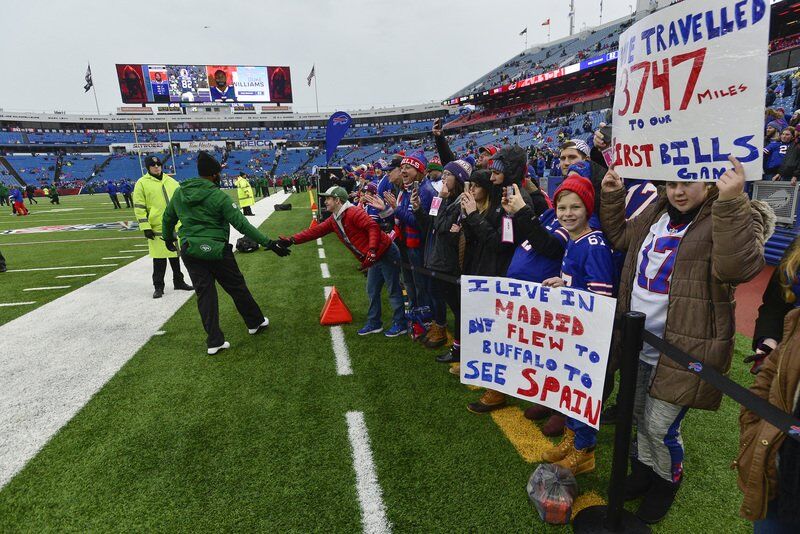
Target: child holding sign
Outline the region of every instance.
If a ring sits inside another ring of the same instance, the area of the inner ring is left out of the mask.
[[[570,167],[570,173],[555,193],[557,221],[569,233],[569,239],[561,266],[561,276],[544,279],[543,286],[560,287],[565,286],[613,297],[616,283],[616,272],[611,249],[606,243],[605,237],[601,231],[592,229],[589,223],[595,204],[594,188],[588,177],[590,170],[588,165],[575,165]],[[559,444],[543,453],[543,460],[569,469],[575,476],[595,469],[595,450],[597,430],[578,420],[567,416],[565,434]]]
[[[728,169],[716,184],[697,182],[668,182],[665,192],[637,218],[626,221],[624,207],[626,192],[621,178],[612,168],[602,181],[601,223],[614,248],[628,251],[620,280],[617,315],[634,310],[647,314],[645,328],[696,358],[699,365],[711,367],[724,373],[730,368],[735,336],[734,303],[734,285],[754,278],[764,265],[764,243],[768,237],[768,219],[775,216],[769,207],[748,199],[744,192],[745,174],[739,160],[729,157],[734,169]],[[660,522],[670,509],[682,479],[684,451],[680,428],[688,408],[718,410],[722,393],[698,377],[694,368],[686,369],[645,343],[639,355],[634,411],[637,436],[632,449],[632,470],[625,482],[625,497],[629,500],[644,496],[636,514],[647,523]],[[611,354],[612,361],[620,357],[621,336],[615,331]]]

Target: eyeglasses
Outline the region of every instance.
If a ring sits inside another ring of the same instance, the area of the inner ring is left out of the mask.
[[[152,163],[148,166],[153,167],[160,167],[163,165],[160,163]]]

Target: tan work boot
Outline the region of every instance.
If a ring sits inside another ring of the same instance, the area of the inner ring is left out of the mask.
[[[543,461],[550,463],[554,463],[559,462],[565,458],[566,458],[570,451],[574,450],[574,442],[575,436],[574,432],[568,428],[565,428],[562,440],[555,446],[543,452],[542,457]]]
[[[470,403],[467,408],[471,412],[479,414],[487,413],[505,406],[506,404],[506,396],[502,393],[491,389],[487,389],[480,399],[476,402]]]
[[[440,347],[446,343],[447,339],[446,327],[438,325],[434,321],[428,331],[423,342],[424,346],[431,349]]]
[[[565,458],[555,464],[570,470],[575,476],[584,473],[593,471],[595,468],[595,451],[594,447],[578,450],[573,447],[569,452]]]

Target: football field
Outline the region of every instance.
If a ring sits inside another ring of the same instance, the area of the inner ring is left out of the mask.
[[[192,295],[159,327],[143,333],[144,343],[0,491],[0,532],[219,531],[266,532],[568,532],[570,528],[546,526],[528,502],[525,486],[549,441],[522,413],[527,404],[519,400],[490,415],[471,414],[465,406],[481,394],[464,386],[433,358],[444,351],[431,351],[406,339],[356,335],[366,316],[365,276],[357,270],[358,262],[333,235],[295,247],[286,259],[261,251],[236,256],[255,298],[271,321],[267,331],[250,337],[230,298],[220,290],[220,323],[232,348],[212,357],[205,354],[205,336]],[[0,250],[7,257],[9,272],[1,274],[0,323],[4,352],[37,336],[37,329],[16,329],[14,320],[123,268],[146,255],[146,241],[138,232],[119,228],[7,234],[3,231],[25,228],[134,221],[133,210],[112,210],[106,194],[62,198],[61,207],[37,206],[28,218],[0,216]],[[670,515],[652,530],[665,533],[751,531],[751,524],[737,517],[741,498],[731,464],[738,450],[738,405],[726,398],[717,413],[689,411],[684,424],[685,480]],[[604,502],[609,478],[614,426],[602,426],[598,439],[597,471],[578,476],[580,495],[575,508]],[[269,237],[297,232],[310,224],[309,194],[292,195],[293,211],[272,213],[260,227]],[[335,286],[354,315],[354,323],[333,329],[318,325],[327,287]],[[752,381],[742,361],[751,340],[739,337],[731,377],[745,386]],[[130,285],[123,278],[103,298],[135,301]],[[51,339],[42,365],[64,364],[58,337]],[[13,453],[15,445],[10,435],[0,435],[0,458]],[[0,403],[12,405],[2,387],[8,371],[0,368]],[[171,291],[168,271],[166,303]],[[120,345],[127,331],[119,329]],[[11,352],[0,361],[14,361]]]

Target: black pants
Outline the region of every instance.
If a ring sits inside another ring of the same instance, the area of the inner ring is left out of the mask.
[[[216,261],[199,260],[184,254],[183,258],[196,292],[198,309],[204,328],[207,333],[207,347],[217,347],[223,344],[225,337],[219,325],[219,317],[218,298],[216,282],[231,296],[238,311],[249,329],[257,328],[264,321],[264,315],[247,287],[245,280],[239,269],[233,254],[230,243],[225,249],[223,259]]]
[[[29,205],[31,205],[34,203],[38,204],[38,201],[35,199],[33,194],[29,195],[28,194]]]
[[[126,208],[131,208],[133,207],[132,196],[130,193],[123,193],[123,196],[126,203]]]
[[[152,278],[155,289],[161,289],[163,292],[165,285],[164,280],[167,263],[167,258],[153,258],[153,273]],[[184,282],[184,277],[181,271],[179,258],[175,257],[176,258],[169,258],[169,263],[173,273],[173,284],[180,284]]]
[[[6,267],[6,262],[1,252],[0,253],[0,269],[5,269]]]
[[[1,195],[0,196],[0,206],[3,205],[7,205],[9,201],[8,200],[7,196]]]
[[[109,196],[114,206],[114,209],[121,209],[121,207],[120,203],[116,194],[113,194],[109,193]]]
[[[269,197],[270,195],[269,186],[265,186],[262,188],[263,196],[265,197]]]
[[[436,293],[442,297],[454,315],[454,327],[453,336],[455,341],[460,341],[461,316],[460,313],[460,286],[455,284],[449,283],[437,278],[433,280]]]

